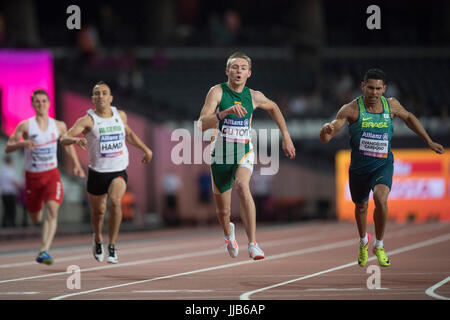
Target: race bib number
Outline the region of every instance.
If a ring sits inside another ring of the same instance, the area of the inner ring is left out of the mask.
[[[226,141],[233,142],[246,143],[250,138],[249,119],[235,119],[225,118],[222,127],[222,136]]]
[[[389,142],[389,137],[388,133],[376,133],[367,131],[363,131],[360,141],[360,145],[359,149],[361,154],[372,157],[379,158],[388,158]]]
[[[51,146],[49,147],[39,147],[35,148],[32,152],[32,157],[33,167],[40,169],[44,169],[49,168],[55,166],[55,160],[56,148],[55,146]]]
[[[123,154],[124,141],[122,132],[117,134],[100,135],[100,151],[101,157],[115,157],[119,156]]]

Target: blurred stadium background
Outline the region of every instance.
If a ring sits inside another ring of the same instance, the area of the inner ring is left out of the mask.
[[[5,140],[17,122],[33,114],[29,98],[34,89],[43,88],[49,91],[56,118],[65,121],[69,128],[89,107],[92,86],[101,79],[108,83],[114,96],[114,104],[128,113],[130,125],[154,151],[154,160],[146,168],[140,164],[140,153],[130,146],[129,191],[124,206],[123,231],[182,225],[205,225],[217,223],[207,165],[177,165],[171,162],[171,149],[179,142],[170,140],[174,128],[185,128],[192,132],[208,90],[213,85],[227,80],[224,72],[226,59],[233,51],[243,51],[253,59],[252,75],[247,84],[277,102],[285,117],[297,150],[297,159],[289,162],[280,151],[280,167],[277,176],[261,176],[257,167],[251,182],[258,211],[258,221],[271,223],[315,219],[345,218],[341,204],[345,182],[337,182],[338,170],[345,170],[345,163],[337,167],[336,156],[339,150],[348,149],[348,137],[345,131],[329,144],[321,145],[317,136],[322,124],[334,117],[339,107],[360,94],[359,84],[366,70],[377,66],[388,74],[388,96],[394,96],[420,119],[434,140],[448,147],[450,140],[450,121],[448,117],[450,98],[450,1],[436,0],[425,2],[395,1],[335,1],[321,0],[233,1],[184,0],[124,1],[69,1],[3,0],[0,5],[0,36],[1,148],[3,161]],[[394,200],[426,204],[427,211],[412,208],[391,210],[391,217],[403,221],[450,218],[449,157],[430,158],[409,154],[395,171],[400,175],[412,174],[412,179],[402,184],[404,190]],[[85,181],[71,176],[69,163],[60,149],[65,198],[60,213],[58,234],[90,231],[88,206],[85,194]],[[392,145],[395,150],[425,148],[425,144],[400,122],[396,121]],[[2,238],[35,234],[39,229],[23,216],[19,201],[15,228],[0,228]],[[368,30],[366,8],[374,3],[381,8],[381,30]],[[68,18],[67,7],[75,4],[81,8],[81,30],[69,30],[65,24]],[[256,111],[253,122],[255,129],[276,127],[265,111]],[[17,174],[23,179],[23,152],[12,153]],[[178,200],[175,210],[166,207],[167,198],[173,196],[173,189]],[[233,220],[239,217],[238,198],[234,195],[232,206]],[[79,156],[87,170],[87,153],[78,149]]]

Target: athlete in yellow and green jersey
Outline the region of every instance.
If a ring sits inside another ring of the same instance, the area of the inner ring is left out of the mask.
[[[253,104],[249,87],[244,86],[242,92],[236,92],[230,89],[227,83],[221,83],[222,97],[217,109],[219,113],[234,105],[239,104],[246,110],[246,114],[241,118],[234,114],[229,114],[219,121],[217,126],[214,130],[212,141],[213,145],[212,151],[211,166],[212,180],[215,193],[223,193],[232,188],[237,169],[242,166],[247,168],[253,173],[254,156],[253,147],[251,141],[251,124],[253,112]]]
[[[371,236],[366,231],[366,223],[368,203],[370,191],[373,190],[373,199],[375,204],[374,219],[376,237],[373,250],[381,266],[390,266],[390,261],[384,250],[383,240],[388,212],[387,200],[392,185],[393,167],[394,159],[391,150],[390,142],[393,134],[392,119],[397,116],[404,121],[407,126],[425,141],[430,149],[441,155],[444,151],[443,146],[433,141],[429,136],[418,119],[404,108],[396,98],[385,98],[383,95],[386,90],[386,75],[380,69],[370,69],[366,73],[361,84],[363,95],[342,107],[337,114],[336,119],[329,123],[325,123],[320,132],[320,142],[325,143],[329,142],[347,123],[349,127],[350,143],[352,149],[349,173],[349,183],[352,199],[355,204],[355,217],[360,237],[360,244],[358,254],[358,264],[364,267],[368,259],[368,248]]]
[[[250,191],[249,184],[253,168],[254,154],[251,142],[251,123],[253,112],[257,107],[267,111],[279,128],[282,135],[282,149],[291,160],[295,157],[295,149],[287,129],[284,118],[278,106],[260,92],[246,87],[246,81],[251,75],[251,59],[243,53],[237,52],[228,57],[225,71],[229,81],[214,86],[209,90],[197,124],[201,130],[214,129],[213,148],[211,156],[211,172],[218,219],[223,229],[227,249],[231,257],[235,258],[238,254],[238,247],[235,237],[235,225],[230,222],[231,192],[233,186],[235,186],[241,203],[241,216],[246,232],[248,240],[248,250],[250,258],[257,260],[265,258],[264,253],[256,242],[256,214],[255,205]]]

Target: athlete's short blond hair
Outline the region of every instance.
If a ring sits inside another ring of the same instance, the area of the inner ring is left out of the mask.
[[[244,59],[248,62],[249,68],[250,71],[251,69],[251,64],[252,66],[251,59],[251,58],[245,54],[241,52],[236,52],[232,54],[228,57],[226,68],[229,69],[231,62],[233,59],[240,58]]]

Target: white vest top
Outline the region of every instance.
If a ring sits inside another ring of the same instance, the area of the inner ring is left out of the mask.
[[[59,135],[55,120],[49,117],[48,126],[45,132],[41,131],[35,117],[28,119],[29,126],[28,133],[29,139],[35,142],[35,150],[30,150],[25,148],[25,170],[29,172],[43,172],[57,168],[58,163],[57,160],[57,147]]]
[[[125,170],[128,166],[129,162],[129,157],[126,142],[126,134],[124,124],[116,108],[117,107],[110,106],[114,116],[107,118],[103,118],[98,116],[92,109],[88,110],[88,114],[93,118],[94,124],[92,130],[85,135],[88,142],[89,166],[92,170],[99,172],[113,172]]]

